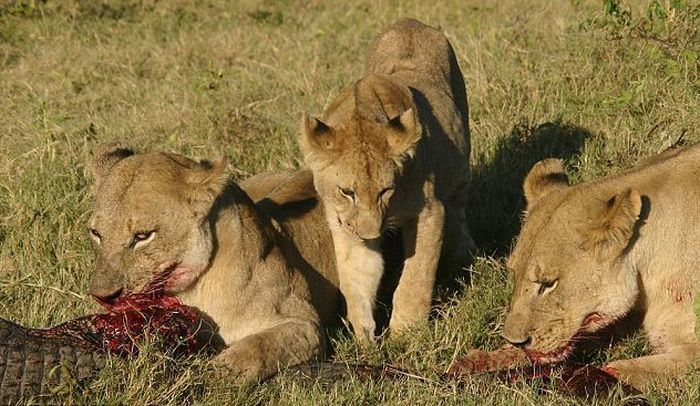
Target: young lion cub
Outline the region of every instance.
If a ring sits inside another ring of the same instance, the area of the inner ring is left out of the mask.
[[[315,187],[324,203],[334,242],[342,293],[347,303],[347,316],[359,339],[373,339],[375,327],[373,308],[379,282],[383,272],[382,256],[379,249],[383,231],[392,227],[401,227],[406,258],[402,275],[394,295],[390,329],[401,330],[428,317],[438,262],[442,250],[454,251],[456,257],[465,256],[471,240],[464,222],[465,194],[468,186],[470,148],[467,101],[464,82],[451,45],[442,33],[415,20],[401,20],[376,39],[368,56],[364,77],[341,92],[324,114],[322,120],[303,115],[300,144],[306,162],[314,174]]]
[[[160,153],[135,154],[131,149],[117,145],[108,145],[95,155],[93,166],[95,204],[90,227],[96,259],[90,292],[104,302],[116,301],[125,291],[139,291],[159,273],[171,271],[165,285],[166,292],[176,296],[185,304],[197,308],[213,325],[214,332],[227,346],[217,359],[237,372],[243,381],[267,378],[282,366],[302,363],[325,356],[325,336],[323,327],[338,316],[340,297],[330,234],[314,190],[310,172],[259,175],[244,183],[245,191],[230,181],[224,172],[225,164],[197,163],[179,155]]]

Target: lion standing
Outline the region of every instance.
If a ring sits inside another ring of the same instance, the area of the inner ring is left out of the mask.
[[[360,339],[372,339],[375,328],[373,311],[377,290],[383,271],[382,255],[379,248],[384,230],[395,227],[401,228],[406,259],[401,277],[393,298],[393,312],[390,323],[391,330],[401,330],[427,318],[439,259],[443,251],[460,263],[473,243],[464,220],[465,203],[470,173],[469,165],[470,147],[466,90],[452,47],[442,32],[411,19],[400,21],[376,39],[368,56],[364,77],[342,91],[319,120],[304,114],[300,142],[305,161],[313,172],[315,186],[326,208],[326,216],[332,231],[340,280],[340,287],[347,304],[347,317]]]

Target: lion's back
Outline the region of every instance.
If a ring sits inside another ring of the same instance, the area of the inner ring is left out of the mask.
[[[471,149],[466,86],[453,49],[447,37],[439,30],[413,19],[404,19],[397,22],[376,38],[370,49],[366,64],[365,75],[373,74],[388,75],[391,79],[408,87],[418,110],[419,118],[424,127],[428,128],[431,155],[442,157],[436,164],[437,177],[441,184],[439,188],[450,194],[458,189],[462,195],[466,191],[470,176],[469,164]]]
[[[257,209],[265,214],[278,224],[282,237],[280,243],[287,258],[295,268],[300,270],[310,287],[313,303],[326,326],[331,326],[337,322],[340,306],[340,297],[334,250],[331,234],[326,221],[322,204],[314,188],[312,172],[308,170],[289,171],[267,172],[256,175],[241,183],[242,187],[255,203]]]

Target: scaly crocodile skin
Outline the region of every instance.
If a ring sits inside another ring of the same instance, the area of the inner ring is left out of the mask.
[[[51,389],[60,385],[60,380],[63,375],[60,370],[67,371],[74,379],[81,381],[91,376],[104,365],[104,353],[91,344],[72,337],[44,336],[0,318],[0,404],[13,404],[32,396],[51,394]]]
[[[177,299],[158,293],[129,294],[116,304],[109,306],[109,313],[84,316],[47,329],[29,329],[0,318],[0,404],[12,404],[29,397],[50,395],[52,390],[61,384],[62,377],[69,376],[80,382],[94,375],[104,364],[105,355],[129,356],[138,353],[138,343],[148,335],[158,339],[164,350],[177,355],[187,355],[198,351],[211,343],[202,338],[198,316],[195,311],[182,304]]]

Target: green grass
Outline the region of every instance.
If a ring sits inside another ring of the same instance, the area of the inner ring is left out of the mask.
[[[200,157],[229,156],[236,178],[266,170],[301,166],[295,138],[302,109],[319,114],[339,90],[361,74],[364,53],[373,36],[397,18],[414,16],[443,29],[454,46],[469,92],[474,177],[469,216],[476,241],[483,251],[471,270],[473,278],[461,293],[439,306],[430,325],[414,333],[410,342],[383,341],[372,350],[361,351],[346,337],[337,338],[335,360],[351,362],[383,362],[419,372],[427,381],[379,382],[344,381],[333,385],[302,385],[284,376],[272,383],[240,389],[209,368],[201,358],[179,364],[150,352],[131,362],[116,360],[84,391],[73,390],[68,399],[74,403],[183,404],[377,404],[574,404],[583,402],[547,393],[526,385],[509,387],[477,377],[460,388],[437,379],[455,356],[475,347],[497,348],[509,292],[508,276],[501,264],[518,230],[522,203],[520,185],[531,164],[547,156],[563,157],[574,181],[586,181],[623,169],[678,142],[700,141],[700,8],[696,1],[551,1],[519,0],[485,1],[268,1],[0,0],[0,315],[29,326],[45,326],[99,309],[86,295],[92,260],[86,226],[92,201],[85,166],[99,142],[121,138],[143,150],[160,149]],[[700,374],[696,373],[676,388],[652,391],[652,404],[693,403],[700,397]],[[599,362],[646,352],[643,339],[639,335],[591,356]]]

